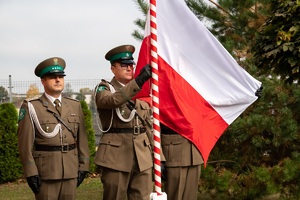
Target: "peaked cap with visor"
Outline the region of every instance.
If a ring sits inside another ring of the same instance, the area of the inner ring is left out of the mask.
[[[49,76],[56,75],[65,76],[65,74],[64,70],[66,66],[66,64],[64,60],[62,58],[58,57],[53,57],[45,60],[38,64],[34,71],[35,75],[41,78],[42,78],[45,76]]]
[[[135,47],[132,45],[123,45],[116,47],[112,49],[106,53],[105,58],[107,60],[112,64],[115,62],[119,62],[123,64],[135,64],[133,56],[132,56],[135,50]]]

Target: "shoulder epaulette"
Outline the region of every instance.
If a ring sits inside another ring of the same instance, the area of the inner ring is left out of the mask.
[[[64,97],[64,98],[78,102],[79,102],[79,100],[69,97]]]
[[[36,96],[34,97],[25,99],[24,101],[30,102],[31,101],[37,100],[41,97],[38,96]]]
[[[101,79],[102,83],[103,82],[109,83],[110,82],[104,79]]]

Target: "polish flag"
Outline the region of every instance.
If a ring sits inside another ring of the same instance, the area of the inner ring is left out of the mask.
[[[159,108],[159,114],[160,122],[166,125],[194,143],[200,152],[206,165],[210,153],[217,141],[228,126],[249,106],[258,99],[255,95],[256,90],[260,88],[261,83],[244,70],[200,21],[190,10],[186,5],[184,0],[157,0],[156,9],[158,68]],[[141,46],[135,74],[137,75],[141,69],[145,64],[150,63],[150,19],[148,14],[148,18],[145,30],[145,36]],[[147,99],[150,95],[150,82],[144,84],[143,89],[136,97]]]

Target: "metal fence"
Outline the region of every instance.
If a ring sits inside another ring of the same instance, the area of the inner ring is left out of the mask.
[[[0,79],[0,86],[4,87],[8,92],[10,89],[10,82],[12,87],[11,89],[13,94],[26,94],[26,93],[30,87],[30,85],[36,85],[34,86],[38,87],[39,91],[43,92],[43,85],[42,85],[40,80],[28,81],[11,81],[8,79]],[[96,85],[100,82],[100,79],[70,79],[65,78],[65,85],[69,84],[74,92],[76,93],[77,92],[78,93],[80,89],[85,88],[90,88],[92,91]]]
[[[0,79],[0,87],[4,88],[8,95],[7,96],[0,94],[0,103],[6,103],[10,102],[14,104],[17,109],[19,109],[23,101],[26,97],[26,94],[32,84],[39,89],[40,94],[44,92],[43,86],[40,80],[30,81],[13,81],[9,79]],[[68,95],[74,98],[80,93],[80,89],[84,89],[85,100],[91,108],[91,96],[93,92],[95,87],[100,81],[100,79],[69,79],[65,78],[65,91],[68,86]],[[96,146],[98,144],[101,133],[99,126],[99,120],[96,112],[93,109],[92,113],[93,123],[93,127],[95,131]],[[0,90],[0,93],[4,92]]]

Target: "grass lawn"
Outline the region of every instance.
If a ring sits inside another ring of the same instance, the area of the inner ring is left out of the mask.
[[[34,198],[33,192],[31,190],[27,184],[26,180],[23,179],[16,182],[10,183],[8,183],[0,185],[0,200],[33,200]],[[82,184],[77,188],[76,195],[76,200],[102,200],[103,189],[102,184],[99,177],[95,177],[97,178],[86,178]],[[207,195],[201,195],[201,197],[199,193],[198,198],[198,199],[205,200],[209,200],[214,199]]]
[[[34,199],[34,196],[31,190],[27,184],[26,180],[21,180],[21,181],[10,183],[0,185],[0,199],[3,200],[30,200]],[[77,200],[88,200],[86,199],[95,200],[102,199],[103,188],[99,178],[86,178],[82,184],[77,188],[76,197]]]

